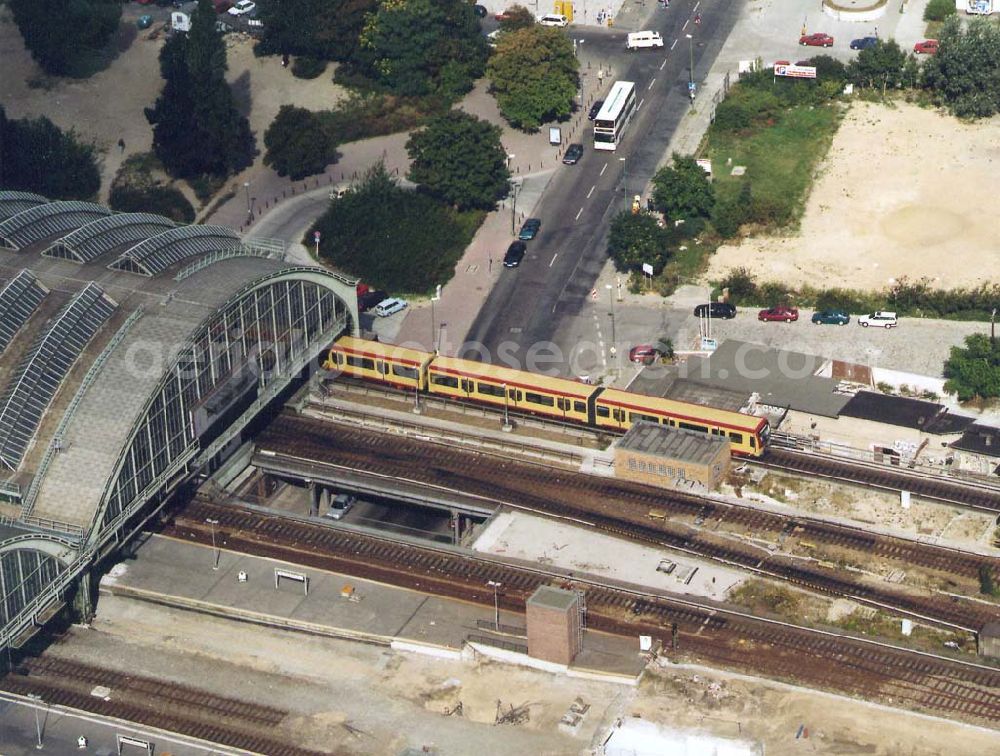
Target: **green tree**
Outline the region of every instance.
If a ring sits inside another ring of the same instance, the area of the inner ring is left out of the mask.
[[[608,252],[619,271],[640,270],[644,263],[653,265],[654,273],[658,273],[668,261],[670,254],[668,247],[670,240],[670,233],[660,226],[656,217],[646,212],[633,213],[623,210],[613,218],[609,231],[608,244]]]
[[[429,120],[426,128],[411,135],[406,147],[412,162],[409,174],[409,179],[460,210],[476,208],[491,210],[507,194],[510,175],[506,165],[506,151],[501,143],[501,128],[462,111],[453,110]]]
[[[990,398],[1000,396],[1000,342],[992,343],[990,338],[984,334],[974,334],[965,338],[965,347],[952,347],[948,358],[944,365],[945,389],[956,394],[961,401],[966,401],[976,398]]]
[[[435,94],[452,101],[471,89],[474,80],[481,75],[489,51],[471,5],[463,0],[399,0],[380,4],[376,12],[368,15],[354,60],[357,67],[373,80],[393,93],[408,96],[422,96]]]
[[[569,38],[558,29],[535,25],[506,33],[498,38],[494,53],[487,66],[487,73],[501,113],[512,126],[533,133],[545,122],[568,117],[572,111],[578,85],[578,63]]]
[[[715,201],[715,192],[709,176],[697,163],[693,156],[684,156],[674,153],[672,160],[673,165],[661,168],[652,178],[653,190],[652,197],[655,207],[672,220],[681,219],[706,218],[711,215]]]
[[[952,0],[929,0],[924,10],[923,16],[923,20],[928,21],[943,21],[949,17],[956,15],[956,3]]]
[[[283,105],[265,133],[264,142],[266,149],[264,163],[274,168],[280,176],[288,176],[297,180],[309,175],[322,173],[328,165],[337,160],[337,143],[336,138],[323,115],[290,105]]]
[[[81,142],[73,130],[64,132],[45,117],[32,120],[8,120],[2,106],[0,106],[0,188],[35,192],[53,199],[93,199],[100,187],[100,178],[94,145]]]
[[[263,54],[284,54],[315,57],[324,60],[348,60],[355,52],[366,15],[375,11],[378,5],[377,0],[269,0],[258,3],[260,17],[263,23],[261,40],[256,49]]]
[[[216,15],[211,0],[200,0],[192,16],[192,25],[189,34],[171,37],[160,52],[161,73],[165,81],[164,87],[153,108],[146,109],[146,118],[153,127],[153,149],[168,171],[175,176],[189,178],[204,174],[227,175],[242,169],[252,162],[255,152],[254,138],[246,117],[237,112],[225,74],[227,68],[225,47],[216,26]]]
[[[163,168],[151,153],[131,155],[125,160],[112,182],[108,204],[112,209],[123,212],[138,212],[155,213],[182,223],[192,223],[195,218],[194,207],[176,187],[168,185],[156,176]]]
[[[954,115],[964,118],[980,118],[992,115],[1000,110],[1000,57],[997,53],[1000,48],[1000,29],[985,20],[973,20],[964,32],[961,21],[956,17],[951,17],[945,23],[939,36],[940,47],[937,53],[926,60],[922,67],[922,84],[932,95],[936,103],[948,107]]]
[[[122,10],[122,0],[7,0],[28,50],[46,73],[64,76],[83,75],[93,70],[95,60],[105,48],[118,28]]]
[[[902,84],[904,68],[908,57],[895,40],[880,40],[873,46],[861,50],[856,58],[848,66],[849,77],[857,86],[883,90],[898,88]]]
[[[499,25],[501,30],[510,31],[534,26],[536,22],[534,15],[525,6],[516,4],[506,8],[506,16],[501,20]]]

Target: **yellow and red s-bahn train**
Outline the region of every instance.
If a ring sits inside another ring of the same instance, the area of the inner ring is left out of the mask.
[[[758,457],[765,452],[771,430],[766,419],[737,412],[638,394],[618,389],[591,386],[569,379],[548,377],[505,367],[437,355],[423,351],[350,337],[341,337],[330,349],[322,367],[352,376],[425,393],[504,406],[505,400],[510,409],[617,431],[626,431],[635,421],[646,421],[727,438],[734,454]]]

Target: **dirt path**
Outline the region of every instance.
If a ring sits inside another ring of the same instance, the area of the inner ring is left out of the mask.
[[[799,234],[788,238],[765,237],[748,240],[738,246],[722,246],[712,259],[706,278],[715,281],[732,268],[746,266],[762,280],[778,280],[792,286],[804,284],[858,288],[883,288],[904,276],[912,280],[927,277],[937,287],[948,288],[1000,281],[999,235],[994,218],[1000,213],[1000,195],[991,190],[1000,161],[1000,117],[970,125],[938,112],[903,103],[890,107],[857,101],[846,116],[826,160],[820,165],[817,181],[807,203]]]

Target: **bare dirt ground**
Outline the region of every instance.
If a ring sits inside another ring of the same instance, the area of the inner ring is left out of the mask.
[[[820,169],[803,216],[800,233],[786,238],[770,237],[749,239],[737,246],[724,246],[713,256],[706,277],[715,281],[732,268],[747,267],[762,280],[777,280],[793,286],[804,284],[866,289],[884,289],[892,280],[929,278],[933,286],[943,288],[974,286],[980,283],[1000,281],[1000,256],[997,252],[998,233],[994,219],[1000,211],[1000,195],[987,189],[994,184],[1000,157],[1000,117],[969,125],[939,112],[900,102],[892,107],[856,101],[847,114]]]
[[[406,746],[436,746],[442,754],[494,753],[589,754],[607,726],[620,716],[638,716],[675,728],[757,742],[765,753],[870,754],[986,754],[1000,751],[1000,733],[913,715],[842,698],[708,670],[666,664],[648,674],[638,689],[570,678],[491,663],[455,662],[393,652],[372,646],[282,632],[103,595],[92,630],[75,628],[47,653],[193,683],[225,695],[237,695],[279,704],[292,714],[278,729],[307,746],[348,753],[397,753]],[[593,707],[575,737],[558,731],[558,720],[578,695]],[[493,726],[497,698],[506,705],[530,704],[530,719],[522,725]],[[443,712],[461,700],[465,716],[445,716]],[[808,737],[795,738],[801,724],[808,730]]]
[[[102,186],[99,199],[106,200],[110,184],[123,159],[132,153],[149,151],[152,145],[152,132],[142,110],[153,105],[162,87],[158,57],[165,39],[157,23],[151,30],[138,32],[125,16],[120,27],[118,45],[122,52],[106,69],[85,80],[46,78],[24,47],[20,34],[6,9],[0,8],[0,99],[11,118],[46,116],[63,129],[73,128],[84,139],[93,141],[102,155]],[[343,90],[332,82],[333,67],[314,80],[297,79],[274,57],[256,58],[252,51],[253,42],[247,35],[232,34],[225,36],[228,64],[227,78],[233,86],[238,106],[248,117],[260,151],[255,165],[262,163],[264,132],[283,103],[317,110],[330,107],[343,95]],[[117,146],[119,138],[125,141],[124,155]]]

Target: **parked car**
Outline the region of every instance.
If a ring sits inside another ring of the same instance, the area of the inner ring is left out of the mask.
[[[253,12],[256,8],[256,3],[251,0],[238,0],[233,6],[228,9],[228,14],[234,16],[241,16]]]
[[[588,120],[594,121],[604,104],[604,100],[598,100],[593,104],[588,113]]]
[[[138,29],[143,30],[150,28],[153,22],[153,16],[148,14],[144,14],[139,16],[136,23]]]
[[[557,27],[565,27],[568,23],[567,17],[561,14],[545,14],[538,18],[538,24],[542,26]]]
[[[875,326],[879,327],[890,328],[896,327],[898,323],[896,312],[881,311],[877,311],[867,315],[863,315],[858,318],[858,323],[863,327]]]
[[[358,295],[358,306],[360,312],[366,312],[381,302],[388,298],[388,293],[383,290],[370,290]]]
[[[632,347],[629,352],[629,361],[649,365],[663,357],[663,352],[659,349],[651,345],[645,344]]]
[[[731,303],[713,302],[712,303],[700,304],[694,308],[694,315],[697,317],[707,317],[729,319],[735,318],[737,310],[735,306]]]
[[[517,237],[523,241],[533,240],[536,237],[541,225],[541,221],[536,218],[527,218],[524,222]]]
[[[868,49],[876,46],[879,40],[874,36],[863,37],[855,39],[850,42],[850,49],[855,50],[859,50]]]
[[[834,38],[828,34],[822,33],[815,33],[800,37],[799,44],[805,46],[832,47],[834,43]]]
[[[406,308],[409,304],[406,300],[399,298],[387,298],[374,307],[376,315],[380,317],[387,317],[399,312]]]
[[[937,54],[939,42],[935,39],[929,39],[915,43],[914,48],[914,53],[919,54]]]
[[[329,510],[323,515],[334,520],[339,520],[345,516],[356,503],[356,499],[353,495],[342,493],[336,495],[330,505]]]
[[[501,22],[507,20],[510,16],[509,9],[496,13],[494,19]]]
[[[758,316],[759,321],[769,322],[773,321],[782,322],[790,322],[797,321],[799,314],[797,308],[780,305],[759,311]]]
[[[485,18],[488,13],[487,7],[476,3],[473,7],[474,13],[478,18]]]
[[[577,163],[582,156],[584,151],[583,145],[578,143],[573,143],[568,146],[562,162],[568,165],[573,165]]]
[[[525,255],[527,246],[523,241],[516,241],[511,243],[507,250],[503,259],[503,265],[509,268],[518,267]]]
[[[845,325],[850,322],[850,315],[844,311],[838,310],[822,310],[814,313],[811,318],[812,324],[824,324]]]

